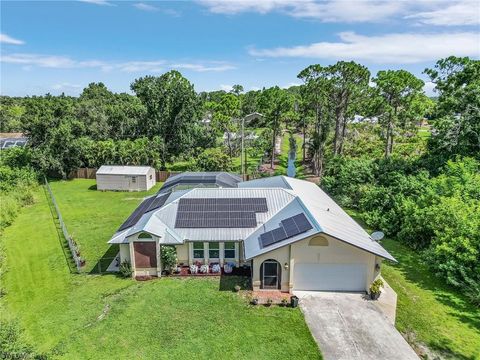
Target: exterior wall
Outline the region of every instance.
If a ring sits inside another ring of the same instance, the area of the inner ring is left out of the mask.
[[[252,282],[254,290],[259,290],[261,285],[260,273],[260,269],[261,265],[265,260],[272,259],[278,261],[280,265],[281,271],[281,290],[286,292],[290,290],[289,286],[290,282],[290,274],[288,269],[285,269],[285,264],[290,264],[290,246],[285,246],[283,247],[261,255],[254,258],[253,261]]]
[[[177,261],[178,264],[182,263],[186,265],[190,264],[189,263],[189,250],[188,243],[187,243],[180,245],[176,245]]]
[[[158,237],[152,235],[151,239],[139,238],[137,237],[141,234],[137,234],[128,238],[129,242],[130,257],[130,261],[132,270],[132,277],[143,276],[156,276],[160,277],[161,275],[162,268],[159,239]],[[157,266],[149,268],[137,268],[135,262],[134,242],[154,242],[156,246],[156,254],[157,258],[156,260]]]
[[[380,270],[375,264],[381,264],[382,259],[372,254],[340,241],[326,235],[322,234],[328,241],[328,246],[309,246],[309,242],[312,237],[303,240],[283,247],[261,255],[253,259],[253,276],[252,281],[254,290],[259,290],[261,285],[260,272],[260,267],[264,260],[272,259],[279,262],[282,270],[281,277],[281,291],[290,291],[294,288],[293,278],[295,263],[330,264],[366,264],[366,274],[365,291],[367,291],[370,285],[380,274]],[[285,269],[285,263],[288,263],[288,269]]]
[[[198,258],[194,258],[193,253],[193,242],[188,242],[184,244],[188,247],[188,265],[191,265],[197,262],[199,262],[203,264],[218,263],[222,266],[227,262],[234,262],[236,267],[240,266],[240,243],[235,241],[235,252],[236,258],[224,258],[224,242],[219,241],[220,258],[210,259],[209,256],[209,241],[203,242],[204,246],[204,258],[200,259]],[[178,252],[177,257],[178,259]]]
[[[146,185],[145,189],[148,190],[153,187],[156,183],[156,176],[155,169],[151,168],[150,169],[145,177]]]
[[[152,180],[147,180],[149,177],[149,175],[117,175],[107,174],[109,175],[98,174],[96,175],[97,189],[103,191],[107,190],[128,191],[144,191],[150,189],[155,183],[155,174],[153,169],[151,169],[150,172],[152,176]],[[136,177],[136,181],[134,184],[132,181],[132,177]]]
[[[326,235],[322,234],[328,241],[328,246],[308,246],[311,237],[291,245],[292,249],[292,260],[290,267],[290,272],[292,280],[290,285],[290,289],[294,288],[293,279],[293,274],[295,263],[308,263],[331,264],[365,264],[367,269],[366,276],[365,290],[367,290],[375,277],[375,262],[376,256],[372,254],[340,241]]]
[[[125,261],[125,260],[131,263],[130,252],[129,244],[121,244],[119,245],[120,263],[121,263]]]

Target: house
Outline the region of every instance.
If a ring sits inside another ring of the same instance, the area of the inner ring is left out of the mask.
[[[7,149],[11,147],[23,147],[27,144],[28,140],[29,139],[22,134],[24,133],[0,133],[0,149]]]
[[[366,291],[380,273],[381,264],[384,259],[395,261],[393,257],[324,192],[313,183],[293,178],[278,176],[247,181],[226,173],[182,173],[168,179],[156,195],[145,199],[111,238],[109,244],[119,244],[121,261],[130,261],[134,276],[161,276],[162,267],[160,253],[163,244],[176,246],[178,265],[213,264],[251,267],[253,289],[277,289],[287,292],[294,290],[317,290]]]
[[[152,167],[144,166],[121,166],[103,165],[97,170],[96,174],[97,190],[136,191],[144,191],[148,190],[156,184],[156,178],[155,171]]]

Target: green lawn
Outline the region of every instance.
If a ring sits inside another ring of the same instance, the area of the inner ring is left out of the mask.
[[[16,319],[25,331],[25,340],[33,345],[37,351],[49,354],[52,358],[73,359],[133,359],[168,359],[186,357],[207,358],[260,359],[297,358],[313,359],[321,357],[299,309],[252,307],[241,296],[231,291],[236,280],[224,281],[217,278],[174,279],[164,278],[147,282],[139,282],[110,275],[70,274],[44,192],[38,191],[36,204],[23,209],[12,226],[6,229],[1,240],[6,252],[6,266],[8,270],[2,279],[2,285],[8,294],[0,298],[2,318]],[[98,259],[106,248],[105,241],[135,206],[142,194],[89,191],[92,182],[86,179],[67,182],[59,182],[52,185],[68,226],[81,244],[82,251],[93,259]],[[85,249],[90,246],[98,250]]]
[[[95,270],[98,262],[102,257],[107,258],[102,264],[103,267],[108,266],[107,262],[117,254],[115,250],[107,252],[110,248],[107,242],[122,223],[126,219],[145,196],[151,195],[157,192],[162,183],[158,184],[147,192],[105,192],[97,191],[95,187],[95,180],[77,179],[68,181],[52,181],[50,185],[55,197],[69,232],[80,246],[81,255],[86,259],[86,271]]]
[[[410,340],[415,340],[425,344],[432,349],[456,359],[480,359],[480,311],[472,305],[455,289],[447,285],[440,279],[434,276],[421,259],[417,253],[395,241],[386,239],[381,244],[399,261],[398,265],[385,262],[382,268],[382,275],[397,293],[398,297],[396,327]]]

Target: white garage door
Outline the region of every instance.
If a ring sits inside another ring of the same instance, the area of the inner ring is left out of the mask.
[[[362,264],[322,264],[301,263],[295,264],[294,271],[294,290],[319,290],[342,291],[365,291],[366,273],[366,265]]]

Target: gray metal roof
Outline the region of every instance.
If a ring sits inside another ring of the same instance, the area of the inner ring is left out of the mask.
[[[102,165],[96,172],[97,175],[146,175],[152,167],[147,166],[126,166],[106,165]]]
[[[245,257],[248,259],[305,238],[317,233],[324,233],[351,245],[390,260],[396,261],[379,243],[371,239],[368,233],[357,223],[324,192],[317,185],[310,182],[282,176],[267,178],[235,183],[238,188],[198,188],[172,192],[161,208],[145,213],[132,228],[117,232],[108,243],[117,243],[128,242],[127,238],[141,231],[146,231],[161,237],[163,243],[173,244],[187,241],[244,241]],[[175,228],[179,198],[255,198],[266,198],[268,211],[256,213],[257,227],[253,228]],[[260,234],[278,228],[280,221],[300,213],[304,213],[314,228],[306,232],[263,248],[259,240]]]
[[[224,172],[185,172],[169,177],[158,192],[163,192],[170,191],[175,188],[183,186],[196,187],[212,187],[233,188],[237,187],[237,184],[243,180],[237,175]]]
[[[319,231],[327,234],[337,239],[392,261],[396,261],[379,243],[371,239],[370,235],[354,220],[332,199],[316,184],[306,181],[288,177],[281,176],[254,180],[241,183],[239,187],[248,187],[252,186],[259,187],[264,186],[269,188],[277,186],[284,189],[289,189],[297,196],[304,206],[307,214],[316,221],[319,227]],[[253,257],[265,251],[259,249],[248,254],[247,258]]]

